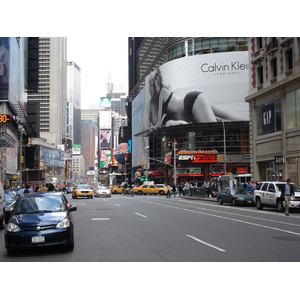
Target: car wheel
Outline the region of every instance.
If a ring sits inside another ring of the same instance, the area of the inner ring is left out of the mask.
[[[234,199],[232,199],[232,206],[236,206],[237,204],[236,200]]]
[[[222,205],[223,205],[223,202],[220,196],[218,199],[219,204]]]
[[[142,191],[138,191],[138,194],[141,195],[144,193]]]
[[[159,191],[159,194],[162,195],[165,193],[163,191]]]
[[[283,212],[284,211],[284,207],[283,202],[282,200],[278,200],[277,202],[277,206],[276,204],[277,209],[279,212]]]
[[[263,206],[260,199],[256,199],[256,205],[257,209],[261,210],[262,208],[263,210]]]

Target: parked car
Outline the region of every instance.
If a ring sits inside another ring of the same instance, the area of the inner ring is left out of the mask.
[[[76,185],[72,191],[72,198],[75,199],[73,198],[77,199],[78,197],[82,197],[93,198],[93,191],[90,187],[89,185]]]
[[[106,197],[111,197],[111,191],[108,187],[101,185],[94,189],[94,196],[97,197],[103,196]]]
[[[16,250],[23,248],[41,247],[50,246],[63,246],[72,251],[74,247],[74,240],[72,212],[78,209],[74,206],[71,206],[63,194],[59,193],[46,192],[44,193],[29,193],[17,200],[10,211],[8,223],[5,229],[5,244],[8,254],[12,253]]]
[[[117,185],[119,186],[113,187],[111,189],[111,193],[114,194],[122,194],[123,192],[123,186],[121,185]],[[129,189],[130,188],[126,188],[126,193]]]
[[[266,206],[272,207],[276,207],[278,211],[282,212],[284,211],[285,203],[284,199],[281,198],[281,188],[287,183],[280,181],[263,181],[258,185],[254,191],[254,200],[256,204],[257,209],[262,209]],[[300,208],[300,188],[293,183],[295,197],[291,199],[289,207],[291,209],[295,208],[298,209]]]
[[[143,194],[158,194],[162,195],[167,194],[167,188],[160,188],[153,184],[143,184],[142,186],[138,187],[134,187],[133,189],[133,193],[142,195]]]
[[[234,206],[239,205],[253,205],[255,204],[253,200],[253,195],[250,195],[244,188],[238,187],[225,187],[222,191],[217,193],[216,197],[220,205],[221,204],[226,203],[230,203]]]

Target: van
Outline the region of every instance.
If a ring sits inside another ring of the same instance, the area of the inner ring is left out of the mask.
[[[3,185],[1,181],[0,182],[0,229],[4,229],[5,228],[4,211],[6,205],[5,196]]]

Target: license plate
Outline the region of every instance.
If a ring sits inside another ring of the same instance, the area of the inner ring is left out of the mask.
[[[32,243],[44,243],[45,241],[45,237],[43,236],[33,236],[32,239]]]
[[[252,203],[252,201],[247,201],[247,203]]]

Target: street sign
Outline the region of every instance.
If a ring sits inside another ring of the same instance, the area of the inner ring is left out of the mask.
[[[284,162],[284,157],[282,156],[275,156],[275,164],[283,164]]]

